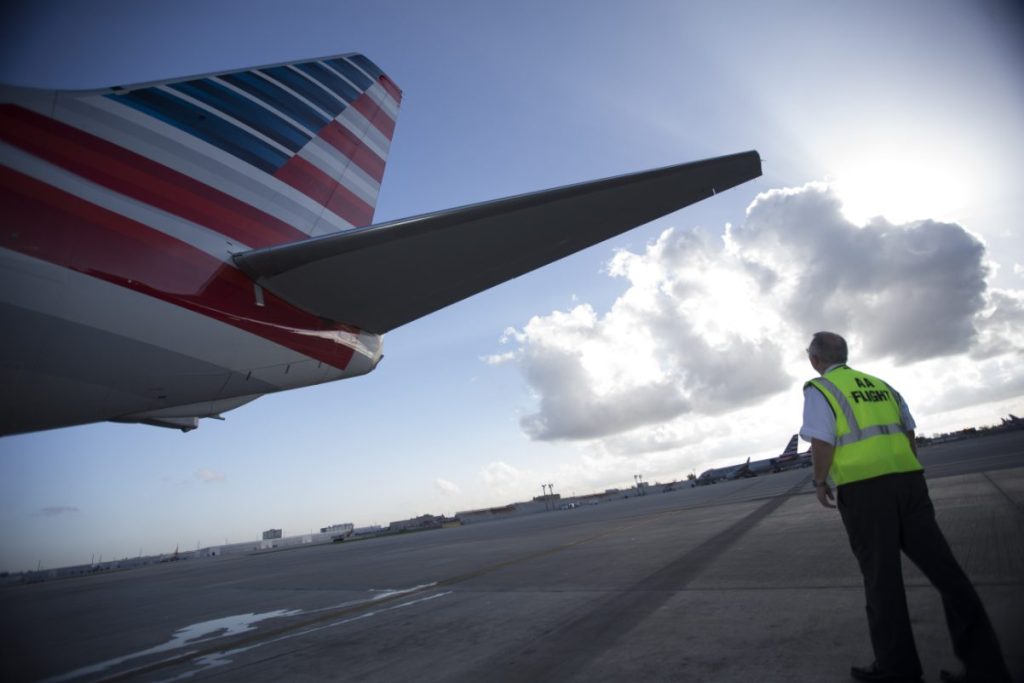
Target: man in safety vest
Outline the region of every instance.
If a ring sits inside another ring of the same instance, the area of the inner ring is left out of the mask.
[[[901,396],[884,381],[847,367],[847,342],[832,332],[817,332],[807,350],[811,365],[821,376],[805,384],[802,438],[811,442],[815,492],[821,505],[832,508],[835,499],[864,580],[868,622],[875,660],[869,667],[851,667],[851,677],[863,681],[920,681],[922,670],[911,628],[901,571],[901,551],[919,567],[941,594],[955,654],[965,665],[963,673],[940,672],[941,681],[1011,681],[998,641],[976,591],[954,557],[937,523],[915,447],[913,418]],[[836,487],[836,497],[825,478],[830,475]]]

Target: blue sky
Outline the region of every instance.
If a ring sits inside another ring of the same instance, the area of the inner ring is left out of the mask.
[[[0,30],[0,82],[34,87],[83,88],[135,83],[355,51],[366,53],[403,88],[404,97],[376,216],[381,221],[543,188],[750,149],[761,151],[764,177],[389,333],[381,366],[366,377],[265,397],[187,435],[149,427],[101,424],[0,439],[0,571],[53,566],[257,538],[270,526],[299,534],[330,523],[380,524],[424,512],[445,513],[536,496],[543,481],[565,495],[631,484],[636,473],[665,482],[722,462],[775,455],[798,426],[801,382],[811,373],[802,353],[811,332],[832,327],[851,338],[854,362],[888,378],[907,396],[924,433],[995,422],[1006,412],[1024,414],[1024,264],[1024,193],[1017,178],[1024,153],[1024,45],[1021,14],[997,2],[719,3],[249,2],[105,2],[41,2],[5,11]]]

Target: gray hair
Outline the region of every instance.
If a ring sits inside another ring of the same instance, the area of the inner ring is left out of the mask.
[[[830,332],[823,331],[815,333],[807,350],[809,355],[817,356],[820,360],[829,365],[847,363],[848,351],[847,344],[844,338],[837,334]]]

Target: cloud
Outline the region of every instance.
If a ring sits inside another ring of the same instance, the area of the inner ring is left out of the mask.
[[[48,506],[50,507],[45,507],[36,512],[34,516],[53,517],[80,512],[79,508],[72,506]]]
[[[839,200],[825,185],[811,184],[795,190],[775,190],[759,195],[748,209],[744,225],[727,230],[727,239],[746,261],[770,272],[775,280],[768,287],[781,298],[781,311],[797,320],[816,319],[824,329],[856,330],[865,353],[874,357],[888,355],[903,363],[966,352],[976,340],[975,316],[984,308],[988,271],[983,241],[959,225],[926,220],[895,226],[878,217],[862,227],[843,219]]]
[[[721,431],[721,417],[794,391],[799,378],[786,370],[815,330],[832,329],[848,337],[859,361],[884,359],[899,366],[965,355],[986,359],[1024,352],[1024,293],[989,289],[990,270],[983,241],[960,225],[926,219],[896,226],[879,217],[859,226],[844,218],[839,200],[828,186],[813,184],[759,194],[749,207],[742,226],[727,226],[723,237],[702,228],[666,230],[641,252],[619,251],[609,263],[608,275],[628,281],[628,288],[603,315],[586,303],[530,319],[521,330],[507,330],[501,342],[515,344],[515,350],[488,358],[488,362],[517,362],[536,399],[536,409],[520,419],[521,429],[534,440],[600,440],[605,455],[647,453],[679,448],[698,434]]]
[[[609,275],[628,280],[629,288],[602,317],[588,304],[531,319],[516,338],[524,376],[539,399],[539,410],[522,418],[520,427],[532,438],[541,440],[590,439],[613,435],[647,425],[656,425],[689,413],[717,414],[756,402],[788,387],[792,380],[781,369],[782,352],[777,333],[782,323],[760,304],[764,273],[758,273],[726,250],[724,242],[699,229],[687,231],[667,230],[641,254],[619,251],[609,265]]]
[[[506,353],[483,356],[480,360],[490,365],[499,365],[516,360],[517,356],[514,352],[506,352]]]
[[[434,481],[434,486],[442,495],[449,496],[454,496],[461,493],[460,487],[456,484],[448,480],[441,478],[436,478]]]
[[[521,471],[502,461],[494,461],[482,468],[480,472],[481,478],[488,489],[495,493],[505,493],[515,490],[520,484],[524,476]]]
[[[221,482],[226,479],[226,475],[206,468],[202,468],[195,473],[195,477],[201,481],[206,482]]]
[[[989,293],[987,308],[978,315],[976,322],[979,334],[977,343],[971,352],[972,358],[980,360],[1010,353],[1020,354],[1024,348],[1022,337],[1024,330],[1024,291],[994,289]]]

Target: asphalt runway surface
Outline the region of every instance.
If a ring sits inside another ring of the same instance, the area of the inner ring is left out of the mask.
[[[197,559],[99,575],[0,588],[0,677],[5,681],[193,680],[232,681],[630,681],[847,681],[849,665],[871,662],[860,576],[837,513],[819,506],[812,493],[809,468],[790,472],[461,527],[252,555]],[[1018,645],[1024,630],[1024,435],[1021,431],[932,446],[921,451],[941,527],[984,601],[1017,680],[1024,680],[1024,653]],[[939,667],[956,669],[938,595],[912,564],[904,563],[908,599],[927,681],[937,681]]]

